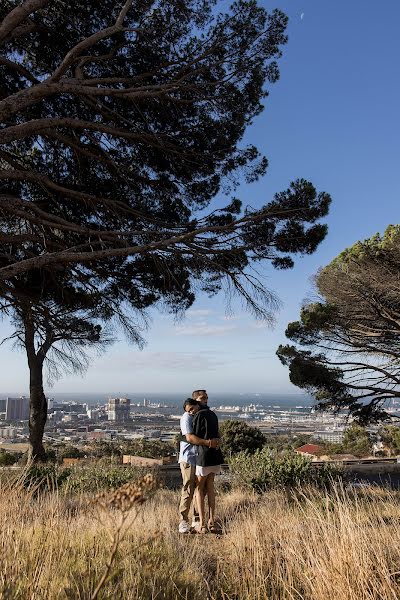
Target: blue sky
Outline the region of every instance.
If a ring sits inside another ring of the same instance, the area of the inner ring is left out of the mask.
[[[379,231],[383,232],[388,224],[400,222],[398,165],[400,152],[399,118],[400,84],[398,75],[400,4],[397,0],[286,0],[261,3],[268,9],[278,7],[289,15],[289,40],[280,63],[281,80],[271,87],[265,110],[248,132],[245,141],[255,143],[269,159],[269,171],[263,180],[240,189],[239,197],[246,203],[256,206],[263,204],[276,192],[286,188],[291,180],[301,177],[311,180],[318,189],[329,192],[333,198],[327,238],[313,256],[297,259],[294,270],[277,272],[267,265],[264,270],[268,287],[276,292],[282,303],[273,330],[256,322],[236,304],[234,314],[226,316],[223,297],[212,298],[200,297],[182,322],[174,323],[171,317],[154,312],[145,349],[140,351],[122,341],[114,345],[105,355],[95,358],[85,377],[65,377],[54,385],[54,392],[91,392],[108,393],[173,391],[186,392],[198,387],[206,387],[212,392],[243,392],[300,393],[289,383],[287,370],[281,366],[274,354],[279,343],[285,342],[284,331],[288,322],[297,319],[302,301],[312,294],[311,278],[318,268],[326,264],[344,248]],[[12,350],[9,343],[0,347],[1,380],[0,393],[27,393],[28,375],[24,356]],[[2,331],[6,336],[11,329],[3,322]]]

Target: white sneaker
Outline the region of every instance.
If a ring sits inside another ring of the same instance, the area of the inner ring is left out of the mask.
[[[188,522],[183,520],[179,524],[179,533],[186,534],[186,533],[190,533],[190,526]]]
[[[200,520],[198,519],[193,518],[192,523],[191,522],[192,529],[197,529],[199,526]]]

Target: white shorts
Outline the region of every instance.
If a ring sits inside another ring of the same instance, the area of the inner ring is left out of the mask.
[[[214,466],[205,466],[207,467],[200,466],[196,466],[196,473],[195,471],[196,476],[206,476],[210,474],[211,473],[213,473],[217,475],[221,473],[221,465],[216,465]]]

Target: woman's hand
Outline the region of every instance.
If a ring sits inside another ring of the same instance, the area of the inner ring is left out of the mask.
[[[215,438],[208,440],[208,447],[210,448],[214,448],[214,449],[219,447],[219,438]]]

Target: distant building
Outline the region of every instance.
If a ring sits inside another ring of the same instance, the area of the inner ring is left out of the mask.
[[[313,437],[322,441],[330,443],[340,443],[342,442],[345,429],[343,428],[333,428],[331,429],[327,429],[315,431],[313,434]]]
[[[100,413],[99,409],[95,408],[88,408],[87,411],[87,416],[89,419],[96,420],[99,418],[100,414]]]
[[[0,411],[1,413],[5,413],[6,411],[6,399],[0,399]]]
[[[6,398],[6,421],[23,420],[29,420],[29,399],[23,396],[18,398]]]
[[[110,431],[100,430],[95,430],[87,433],[86,439],[89,440],[111,440],[115,438],[115,433]]]
[[[160,438],[161,434],[161,430],[155,429],[150,429],[145,431],[144,436],[146,438],[152,439],[156,439]]]
[[[295,452],[304,456],[314,457],[318,456],[323,453],[324,449],[323,447],[318,445],[312,444],[306,444],[296,449]]]
[[[0,438],[5,439],[13,439],[15,438],[17,433],[17,429],[13,427],[3,427],[5,428],[0,428]]]
[[[130,420],[130,399],[124,398],[113,398],[109,399],[107,407],[108,419],[110,421],[115,421],[122,422]]]
[[[67,414],[86,414],[88,408],[87,404],[83,403],[56,402],[53,401],[52,406],[53,411],[59,411],[63,412]]]

